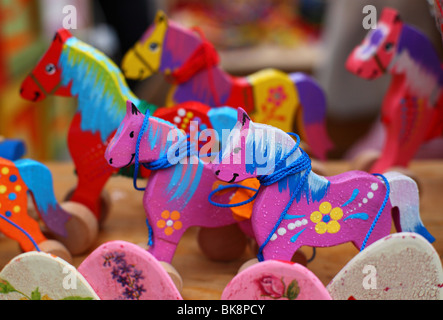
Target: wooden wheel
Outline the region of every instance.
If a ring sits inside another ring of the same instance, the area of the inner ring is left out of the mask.
[[[77,255],[83,253],[88,250],[97,238],[98,230],[98,226],[97,221],[93,213],[84,205],[74,202],[64,202],[60,206],[71,215],[71,219],[66,223],[65,227],[67,231],[67,237],[63,237],[58,235],[52,235],[54,238],[63,243],[72,255]]]
[[[98,223],[100,230],[103,226],[109,214],[111,206],[111,198],[109,194],[110,193],[105,190],[103,190],[100,195],[100,200],[99,198],[100,204],[100,218],[98,222]],[[71,189],[66,195],[64,199],[64,201],[70,201],[71,198],[74,191],[74,189]]]
[[[45,240],[38,244],[39,247],[41,251],[52,254],[58,257],[59,257],[69,263],[72,263],[72,257],[69,251],[63,244],[58,241],[54,240]]]
[[[211,260],[224,262],[236,260],[244,253],[248,242],[247,237],[236,224],[215,228],[200,228],[198,234],[198,243],[203,253]]]
[[[166,271],[176,286],[178,291],[181,292],[182,292],[183,286],[183,282],[182,278],[176,269],[170,264],[166,262],[162,261],[159,262]]]

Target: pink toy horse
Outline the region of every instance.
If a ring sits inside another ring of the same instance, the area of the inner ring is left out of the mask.
[[[443,130],[443,97],[442,93],[443,81],[443,74],[440,61],[435,49],[425,35],[412,27],[403,23],[395,10],[387,8],[383,12],[382,16],[376,29],[369,32],[363,43],[354,50],[347,60],[346,67],[355,74],[365,79],[375,79],[386,73],[392,74],[392,82],[382,104],[382,119],[386,132],[384,148],[379,159],[375,163],[369,171],[374,172],[384,172],[393,167],[407,167],[410,161],[423,143],[441,135]]]
[[[238,121],[228,138],[221,154],[220,163],[213,165],[213,171],[219,179],[233,183],[249,178],[258,177],[261,183],[254,205],[251,220],[256,240],[260,246],[259,259],[275,259],[289,261],[296,250],[304,245],[316,247],[328,247],[352,241],[355,246],[360,249],[389,234],[391,229],[391,211],[396,212],[394,216],[397,230],[416,232],[422,234],[430,241],[434,240],[422,224],[419,214],[419,202],[417,186],[413,180],[398,173],[388,173],[380,179],[373,175],[365,172],[353,171],[330,177],[322,177],[311,171],[309,159],[289,135],[279,129],[266,125],[253,123],[245,111],[238,108]]]
[[[178,243],[186,229],[192,226],[211,227],[218,227],[230,225],[239,222],[234,219],[230,208],[214,208],[208,201],[208,194],[220,185],[210,168],[210,164],[204,162],[192,153],[184,161],[174,162],[168,162],[177,150],[187,145],[186,136],[175,125],[162,119],[143,114],[128,100],[126,114],[114,137],[107,147],[105,158],[113,167],[120,168],[128,166],[137,162],[150,164],[149,169],[153,170],[146,187],[143,200],[146,213],[149,232],[150,252],[159,260],[167,262],[171,261]],[[245,233],[252,236],[247,220],[239,223]],[[227,202],[233,193],[229,192],[218,197],[219,201]],[[174,137],[179,139],[177,143],[173,142]]]

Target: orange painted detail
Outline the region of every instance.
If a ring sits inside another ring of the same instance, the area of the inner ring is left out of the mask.
[[[0,158],[0,214],[19,226],[29,234],[37,244],[46,240],[39,227],[38,223],[27,214],[27,193],[28,189],[13,162]],[[3,219],[0,219],[0,231],[10,238],[18,241],[21,247],[25,251],[33,251],[35,248],[30,239],[21,231]]]
[[[233,215],[235,219],[240,221],[250,219],[252,212],[254,201],[249,203],[238,207],[231,208]],[[229,204],[234,204],[242,202],[247,200],[251,198],[255,193],[255,191],[244,189],[238,189],[230,200]],[[260,184],[257,179],[253,178],[254,179],[248,179],[240,182],[241,185],[252,188],[257,189],[259,188]]]

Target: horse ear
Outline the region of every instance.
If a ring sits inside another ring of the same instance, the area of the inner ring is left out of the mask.
[[[249,127],[250,119],[247,113],[240,107],[237,109],[238,113],[237,121],[241,123],[242,125],[242,127]]]
[[[61,43],[63,43],[68,39],[72,37],[72,34],[66,29],[62,28],[58,30],[55,35],[53,41],[58,41]]]
[[[131,116],[132,115],[137,115],[141,113],[139,110],[132,101],[128,100],[127,99],[126,106],[126,110],[127,115]]]
[[[402,22],[402,20],[397,10],[390,8],[385,8],[382,12],[380,20],[389,23],[387,24],[393,23],[393,24],[397,23]]]
[[[156,24],[163,23],[163,22],[167,22],[167,16],[162,10],[158,10],[156,14],[155,21]]]

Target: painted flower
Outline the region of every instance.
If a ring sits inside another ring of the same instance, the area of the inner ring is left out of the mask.
[[[343,216],[343,212],[341,208],[338,207],[332,208],[332,205],[328,202],[322,202],[319,207],[319,211],[312,212],[310,218],[312,222],[316,223],[315,230],[318,234],[323,234],[327,232],[331,234],[337,233],[340,229],[340,225],[338,222]]]
[[[174,230],[180,230],[182,227],[182,223],[183,222],[179,221],[180,217],[180,213],[178,211],[174,211],[170,212],[168,210],[164,210],[161,214],[162,219],[157,220],[157,227],[161,229],[165,228],[164,229],[164,233],[168,236],[173,234]]]
[[[280,279],[272,275],[267,275],[257,280],[257,283],[261,292],[261,295],[275,299],[288,298],[286,299],[292,300],[296,299],[300,292],[300,289],[296,280],[292,280],[290,284],[287,287],[282,277],[281,279]]]
[[[271,297],[272,298],[276,299],[281,298],[284,294],[285,287],[281,280],[278,278],[274,276],[270,275],[271,276],[265,276],[261,278],[258,282],[260,288],[262,292],[262,295]]]
[[[271,88],[269,90],[269,94],[267,100],[268,102],[273,104],[277,106],[280,106],[281,104],[287,97],[282,86],[277,86],[279,87]]]

